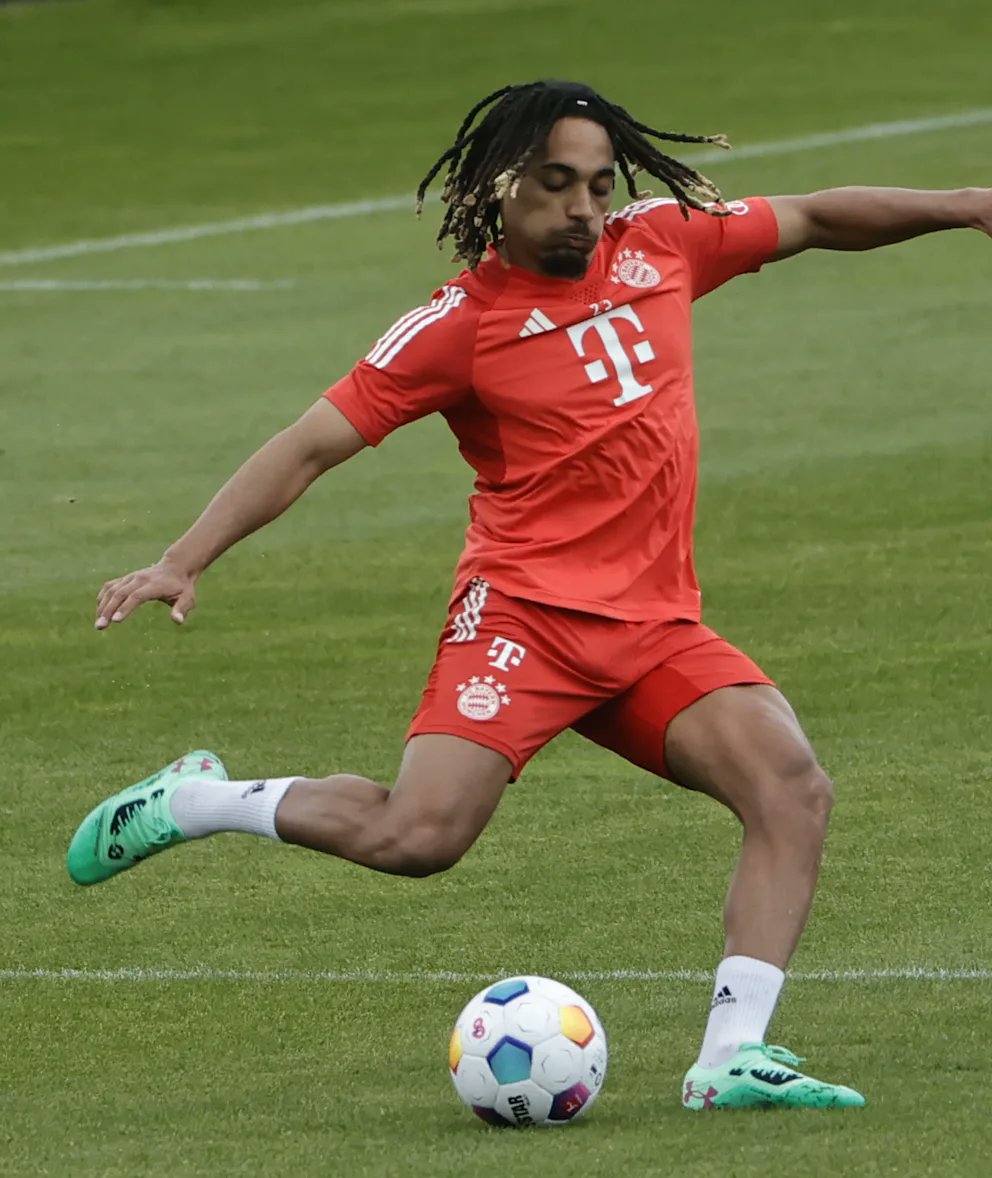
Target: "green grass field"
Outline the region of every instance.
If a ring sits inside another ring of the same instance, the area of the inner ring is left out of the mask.
[[[136,1175],[693,1175],[987,1175],[992,882],[988,858],[992,417],[989,396],[992,241],[957,232],[862,256],[805,256],[731,285],[699,306],[696,345],[704,453],[697,547],[709,622],[758,659],[791,697],[839,791],[818,903],[770,1036],[809,1057],[812,1072],[865,1090],[870,1104],[859,1114],[685,1116],[677,1096],[706,1019],[707,984],[668,973],[710,970],[720,953],[719,911],[738,836],[727,814],[566,734],[535,760],[473,852],[452,873],[421,882],[391,879],[262,840],[226,836],[193,845],[96,890],[74,889],[62,860],[75,823],[104,790],[139,778],[191,746],[215,747],[236,777],[352,770],[391,780],[442,621],[471,480],[441,422],[420,422],[327,478],[285,518],[228,555],[201,582],[199,610],[181,631],[152,606],[109,635],[92,631],[92,607],[101,581],[153,560],[242,459],[339,377],[387,325],[451,271],[432,246],[434,211],[418,226],[407,209],[40,258],[29,250],[411,192],[473,100],[504,82],[548,74],[585,77],[656,125],[728,135],[754,152],[710,168],[728,195],[805,191],[836,184],[991,185],[988,61],[992,8],[976,0],[925,8],[889,0],[603,5],[582,0],[173,0],[0,6],[0,770],[0,922],[0,1174],[130,1178]],[[486,1130],[457,1103],[444,1068],[449,1024],[483,979],[521,970],[572,979],[598,1008],[611,1039],[611,1075],[589,1119],[559,1134]],[[866,124],[944,118],[951,124],[865,137]],[[255,289],[187,289],[182,283],[238,279]],[[815,148],[808,136],[855,129],[853,137]]]

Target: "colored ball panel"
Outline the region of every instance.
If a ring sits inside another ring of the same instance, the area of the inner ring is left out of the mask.
[[[579,1083],[554,1097],[551,1110],[548,1119],[557,1122],[564,1122],[572,1119],[580,1113],[590,1101],[591,1095],[585,1084]]]
[[[499,1084],[510,1084],[528,1079],[531,1074],[531,1048],[526,1044],[510,1038],[504,1038],[487,1057],[489,1066]]]
[[[574,1042],[583,1047],[592,1040],[595,1033],[592,1023],[582,1008],[576,1005],[562,1006],[560,1014],[562,1033]]]
[[[448,1058],[449,1068],[452,1072],[456,1072],[462,1055],[461,1040],[461,1033],[459,1027],[456,1025],[452,1032],[449,1043]]]
[[[494,1108],[472,1105],[472,1111],[484,1121],[491,1125],[502,1128],[512,1127],[512,1123],[508,1121],[497,1112]]]
[[[513,999],[528,992],[527,980],[521,978],[504,980],[490,988],[485,995],[485,1001],[501,1005],[505,1005]]]

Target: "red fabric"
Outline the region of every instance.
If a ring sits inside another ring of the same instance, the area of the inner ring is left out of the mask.
[[[706,632],[711,636],[697,645],[677,652],[669,659],[652,670],[623,694],[605,703],[574,725],[576,732],[660,777],[670,777],[665,758],[665,738],[669,724],[682,711],[710,692],[724,687],[760,684],[775,685],[753,660],[711,631]]]
[[[457,569],[453,600],[473,577],[483,577],[508,595],[625,621],[700,619],[700,596],[691,558],[698,443],[692,381],[691,302],[739,273],[757,270],[777,249],[778,225],[769,203],[757,198],[733,204],[729,217],[693,212],[687,222],[671,201],[642,201],[611,216],[586,277],[579,282],[547,278],[516,267],[505,268],[493,251],[474,272],[465,272],[439,291],[432,302],[399,320],[355,369],[325,393],[373,446],[404,423],[439,410],[458,439],[461,453],[477,473],[465,548]]]
[[[539,749],[568,727],[654,772],[664,775],[664,735],[671,718],[701,696],[724,685],[771,682],[754,663],[701,623],[666,620],[631,623],[509,597],[483,582],[474,580],[452,607],[422,699],[406,737],[435,732],[459,736],[500,752],[511,762],[515,777]]]

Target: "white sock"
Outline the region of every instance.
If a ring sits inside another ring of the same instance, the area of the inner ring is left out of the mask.
[[[708,1068],[718,1066],[734,1055],[742,1043],[763,1042],[785,978],[784,972],[772,964],[753,958],[738,955],[725,958],[717,969],[710,1013],[698,1060],[700,1066]]]
[[[275,812],[290,785],[300,777],[288,777],[246,781],[221,781],[210,778],[191,778],[182,782],[169,800],[174,821],[188,838],[201,838],[218,832],[245,832],[278,839],[275,827]]]

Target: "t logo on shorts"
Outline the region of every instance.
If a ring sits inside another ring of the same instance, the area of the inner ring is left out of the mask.
[[[497,636],[494,640],[487,654],[489,665],[503,672],[520,665],[527,652],[523,646],[505,638]]]

